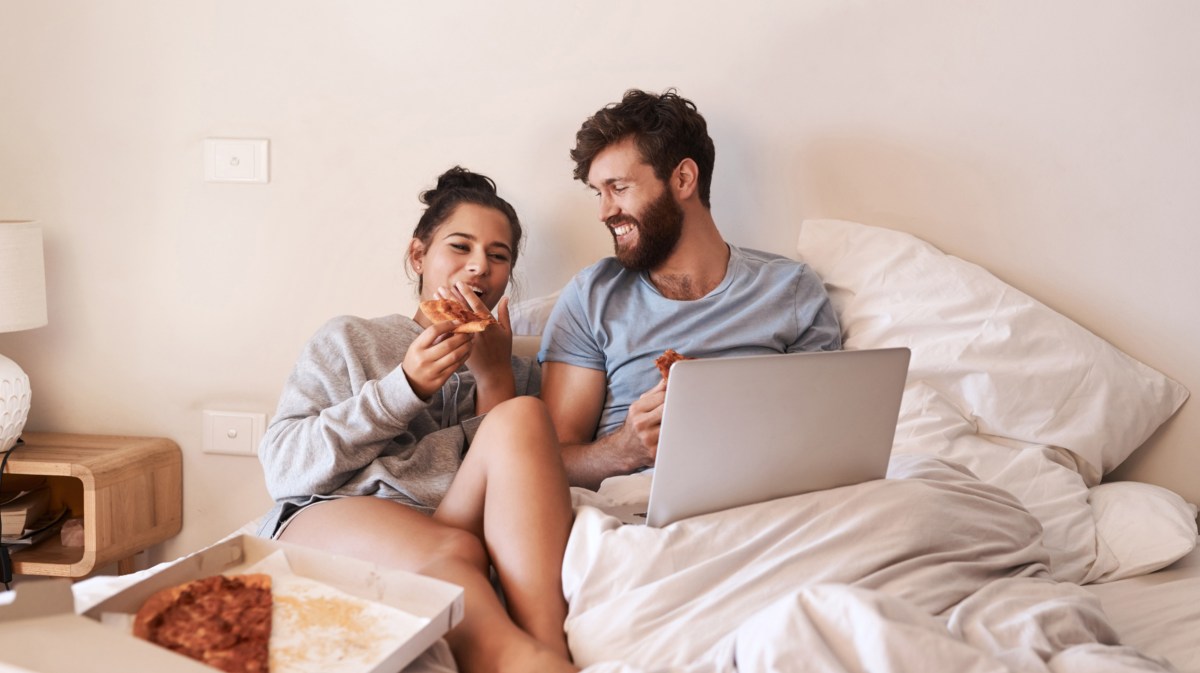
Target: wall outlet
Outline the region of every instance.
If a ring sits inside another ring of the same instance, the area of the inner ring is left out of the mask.
[[[267,183],[269,179],[268,139],[234,139],[210,138],[205,140],[205,181],[215,182]]]
[[[262,438],[266,423],[265,414],[239,412],[204,410],[203,415],[204,422],[203,437],[203,453],[215,454],[257,456],[257,450]]]

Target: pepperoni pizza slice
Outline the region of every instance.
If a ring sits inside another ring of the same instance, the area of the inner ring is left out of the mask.
[[[453,331],[457,333],[476,333],[482,331],[499,322],[489,313],[472,311],[458,301],[450,299],[432,299],[420,302],[420,309],[432,322],[454,321],[459,323]]]

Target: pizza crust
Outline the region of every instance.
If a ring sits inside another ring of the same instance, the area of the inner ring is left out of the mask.
[[[672,349],[668,349],[655,360],[655,364],[659,371],[664,381],[668,380],[669,372],[671,366],[675,361],[695,359],[681,354]]]
[[[421,311],[434,323],[452,321],[460,323],[452,332],[459,333],[475,333],[480,332],[499,322],[489,313],[472,311],[457,301],[449,299],[432,299],[421,302],[419,306]]]

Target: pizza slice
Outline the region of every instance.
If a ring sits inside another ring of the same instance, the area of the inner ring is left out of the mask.
[[[695,359],[681,354],[672,349],[668,349],[655,360],[655,364],[661,374],[664,381],[668,380],[669,372],[671,366],[675,361]]]
[[[432,299],[421,302],[419,306],[421,311],[433,322],[454,321],[460,323],[452,332],[459,333],[475,333],[480,332],[499,322],[489,313],[472,311],[458,301],[450,299]]]
[[[133,635],[229,673],[267,673],[269,669],[269,645],[272,623],[272,607],[271,576],[264,573],[227,576],[217,575],[195,580],[159,591],[146,600],[134,618]]]

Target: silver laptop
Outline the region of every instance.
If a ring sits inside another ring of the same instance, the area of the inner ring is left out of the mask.
[[[670,372],[649,502],[644,512],[614,511],[624,522],[663,526],[685,518],[778,498],[885,478],[911,353],[906,347],[686,360],[674,363]]]

